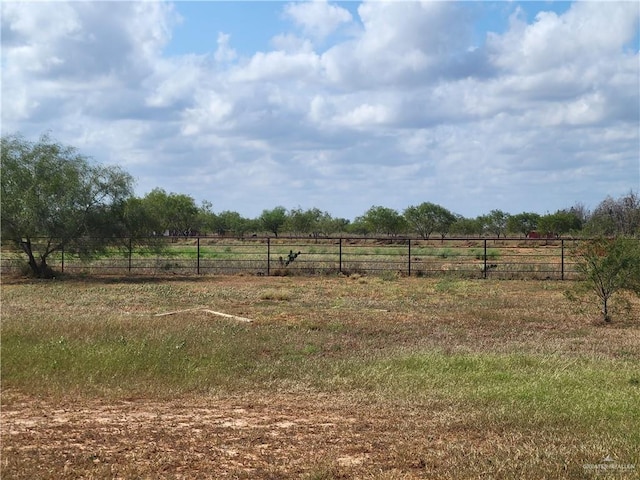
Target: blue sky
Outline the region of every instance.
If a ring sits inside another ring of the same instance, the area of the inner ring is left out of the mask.
[[[156,187],[212,202],[214,211],[232,210],[250,218],[279,205],[289,208],[317,208],[351,220],[376,204],[399,210],[428,201],[470,218],[497,208],[514,214],[529,210],[544,214],[580,203],[591,209],[607,196],[617,197],[640,189],[640,64],[638,56],[640,4],[636,2],[325,2],[10,2],[2,2],[2,134],[18,132],[33,140],[46,132],[102,163],[120,165],[136,178],[136,193],[141,196]]]
[[[283,2],[265,0],[251,1],[199,1],[179,1],[174,3],[176,11],[181,18],[173,32],[171,40],[167,45],[164,53],[168,55],[177,55],[193,53],[206,54],[216,47],[217,33],[222,32],[229,34],[233,38],[234,47],[239,54],[249,57],[258,51],[268,51],[270,47],[270,40],[280,32],[295,26],[283,13]],[[571,8],[572,2],[564,1],[504,1],[492,2],[477,0],[464,3],[469,15],[474,16],[474,43],[479,46],[484,44],[487,32],[503,33],[508,29],[510,16],[520,9],[529,21],[533,21],[539,12],[552,12],[561,15]],[[348,10],[353,16],[354,21],[358,21],[357,9],[361,2],[355,1],[332,2]],[[640,41],[640,31],[628,43],[628,47],[637,49]]]
[[[295,26],[283,13],[283,2],[259,0],[254,1],[180,1],[175,3],[175,7],[182,20],[173,32],[171,41],[167,46],[166,53],[170,55],[194,53],[205,54],[215,48],[217,32],[225,32],[232,37],[235,49],[241,54],[249,56],[256,52],[270,50],[270,39],[285,29],[290,29]],[[465,3],[465,8],[474,18],[475,40],[479,45],[483,43],[487,32],[503,33],[508,27],[509,16],[520,8],[529,19],[533,20],[539,11],[552,11],[558,14],[564,13],[571,6],[571,2],[528,1],[522,2],[492,2],[477,1]],[[357,9],[360,2],[354,1],[332,3],[348,10],[353,15],[354,21],[359,21]]]
[[[282,4],[264,1],[242,2],[176,2],[175,9],[183,19],[173,32],[172,39],[166,50],[166,54],[186,54],[190,53],[205,54],[216,48],[218,32],[223,32],[230,35],[233,40],[235,49],[248,57],[257,51],[265,51],[269,49],[269,40],[285,27],[287,22],[282,17]]]

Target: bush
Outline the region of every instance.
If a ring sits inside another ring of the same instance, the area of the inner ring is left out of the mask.
[[[588,289],[596,295],[601,307],[602,319],[606,322],[611,321],[609,303],[611,297],[619,291],[628,290],[640,295],[640,240],[636,238],[625,237],[609,238],[601,238],[583,241],[575,248],[572,254],[575,259],[578,270],[584,275]]]

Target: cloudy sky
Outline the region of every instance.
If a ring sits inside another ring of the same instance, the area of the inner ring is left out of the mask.
[[[640,189],[640,86],[639,33],[640,2],[322,2],[2,2],[2,134],[19,132],[33,141],[45,132],[103,164],[118,164],[135,177],[139,197],[156,187],[212,202],[214,211],[233,210],[251,218],[275,206],[316,208],[351,220],[376,204],[398,210],[429,201],[471,218],[497,208],[514,214],[529,210],[543,214],[580,203],[591,209],[608,195],[615,197]]]

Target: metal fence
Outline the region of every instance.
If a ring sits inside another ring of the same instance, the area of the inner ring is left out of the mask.
[[[488,238],[451,238],[426,240],[413,238],[364,238],[338,237],[324,238],[302,237],[252,237],[241,239],[222,237],[157,237],[144,241],[120,238],[117,244],[98,255],[88,255],[95,240],[89,239],[73,249],[69,248],[52,254],[47,262],[55,271],[74,274],[105,275],[146,275],[165,274],[198,275],[245,274],[273,276],[277,275],[362,274],[420,276],[437,276],[448,275],[473,278],[536,279],[573,279],[579,276],[570,252],[582,240],[566,239]],[[25,254],[3,244],[0,265],[2,273],[25,271],[26,266]]]

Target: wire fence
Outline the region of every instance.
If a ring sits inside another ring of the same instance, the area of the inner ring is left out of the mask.
[[[580,276],[570,252],[583,240],[573,239],[485,238],[454,238],[434,239],[333,237],[329,238],[297,237],[250,237],[249,238],[208,237],[156,237],[143,240],[123,239],[99,254],[91,254],[95,240],[88,239],[74,247],[54,252],[46,261],[54,271],[72,274],[103,275],[157,275],[161,274],[208,275],[246,274],[272,276],[295,275],[362,274],[416,276],[441,276],[446,275],[473,278],[532,279],[574,280]],[[20,273],[28,270],[26,256],[14,247],[4,244],[1,251],[0,266],[2,273]],[[36,251],[38,240],[31,240]]]

